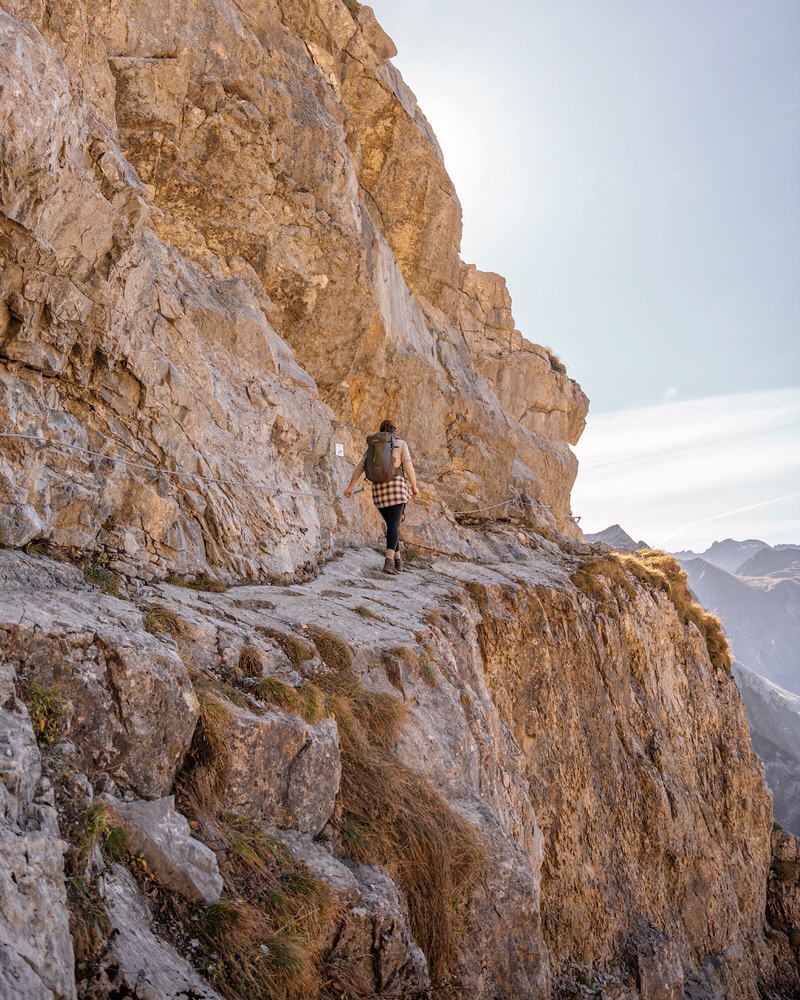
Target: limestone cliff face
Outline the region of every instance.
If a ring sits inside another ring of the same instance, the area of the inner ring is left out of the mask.
[[[311,565],[374,514],[336,499],[367,433],[388,413],[412,444],[428,509],[413,520],[522,496],[541,503],[537,517],[569,531],[569,492],[577,467],[567,442],[576,442],[588,404],[576,384],[551,369],[542,353],[517,335],[496,351],[495,324],[514,329],[503,282],[460,265],[460,206],[431,130],[389,58],[395,50],[366,6],[354,18],[339,0],[238,5],[224,0],[183,7],[169,14],[146,0],[64,6],[11,0],[1,6],[3,170],[0,180],[0,348],[3,428],[52,443],[3,439],[1,541],[18,546],[41,536],[71,547],[104,549],[141,572],[214,570],[252,578]],[[345,458],[335,456],[334,442],[345,444]]]

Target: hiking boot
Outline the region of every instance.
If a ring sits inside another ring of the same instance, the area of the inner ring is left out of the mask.
[[[382,572],[393,575],[396,573],[394,562],[391,557],[386,557],[385,560]]]
[[[404,563],[401,554],[397,552],[394,557],[394,561],[395,571],[399,572],[403,571]]]

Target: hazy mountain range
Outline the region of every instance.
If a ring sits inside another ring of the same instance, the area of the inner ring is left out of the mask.
[[[701,554],[688,550],[673,553],[681,562],[697,600],[721,617],[735,657],[734,671],[746,708],[754,748],[764,761],[766,777],[775,797],[774,814],[782,825],[796,833],[800,832],[800,545],[770,545],[758,539],[716,541]],[[647,546],[645,542],[636,542],[617,524],[600,533],[586,536],[588,541],[600,541],[625,552]]]

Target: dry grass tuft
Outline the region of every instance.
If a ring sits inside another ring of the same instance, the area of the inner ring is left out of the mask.
[[[183,623],[177,614],[164,606],[153,604],[144,611],[144,629],[155,635],[169,635],[175,638],[182,633]]]
[[[428,783],[401,764],[394,755],[362,729],[355,713],[339,710],[342,762],[342,843],[350,857],[358,861],[384,865],[405,891],[414,936],[424,950],[434,980],[440,980],[454,970],[456,949],[463,927],[463,911],[473,885],[483,869],[483,855],[473,827],[457,814]]]
[[[261,678],[263,671],[263,660],[260,651],[255,647],[249,643],[245,643],[241,649],[238,661],[238,669],[244,677]]]
[[[308,721],[317,722],[322,716],[323,709],[318,690],[314,685],[307,685],[299,690],[272,677],[268,677],[260,680],[254,685],[253,690],[254,695],[261,700],[277,707],[286,712],[299,715]]]
[[[365,605],[358,605],[352,610],[361,617],[367,619],[380,620],[380,616],[367,606]]]
[[[566,374],[566,368],[557,354],[549,347],[545,346],[544,349],[547,352],[551,367],[551,370],[561,374]]]
[[[302,667],[302,664],[314,658],[315,652],[314,647],[300,639],[296,636],[265,627],[260,627],[259,631],[267,637],[275,640],[286,655],[296,670]]]
[[[230,772],[230,752],[227,739],[228,709],[211,691],[199,691],[200,714],[189,751],[182,770],[176,781],[177,798],[181,810],[193,815],[198,814],[214,816]]]
[[[349,671],[352,666],[352,653],[346,643],[333,633],[320,629],[315,628],[308,631],[324,663],[331,669],[335,671]]]

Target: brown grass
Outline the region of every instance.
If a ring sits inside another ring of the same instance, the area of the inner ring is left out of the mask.
[[[347,644],[334,634],[328,631],[316,628],[311,628],[309,633],[323,662],[331,669],[335,671],[346,671],[352,667],[352,653]]]
[[[474,883],[483,870],[484,858],[474,828],[448,805],[428,782],[401,763],[393,749],[408,713],[406,706],[394,696],[368,692],[348,667],[335,670],[289,696],[307,718],[305,705],[314,705],[314,719],[321,713],[333,716],[338,724],[343,775],[340,792],[342,815],[340,835],[345,853],[355,861],[385,865],[406,895],[413,935],[425,952],[433,978],[440,981],[455,969],[456,946],[463,930],[464,909]],[[343,642],[327,633],[314,638],[327,665],[351,661],[342,654]],[[277,699],[288,697],[273,684],[264,694],[274,691]]]
[[[169,635],[175,638],[182,633],[183,624],[179,616],[169,609],[163,606],[153,604],[144,611],[144,629],[155,635]]]
[[[243,676],[254,678],[261,678],[263,670],[263,659],[259,650],[249,643],[245,643],[241,649],[238,661],[238,669]]]
[[[314,647],[295,636],[265,627],[260,627],[259,632],[269,638],[274,639],[296,669],[302,668],[302,664],[314,658]]]
[[[551,370],[561,374],[566,374],[566,368],[558,355],[549,347],[545,346],[544,349],[547,352],[551,367]]]
[[[202,909],[195,925],[207,948],[221,957],[210,973],[212,985],[231,1000],[268,997],[289,997],[305,1000],[319,996],[323,983],[322,956],[318,947],[326,925],[338,918],[338,910],[327,887],[294,859],[289,851],[279,842],[269,837],[258,823],[235,814],[223,813],[218,817],[218,828],[227,848],[219,865],[227,889],[218,904]]]

